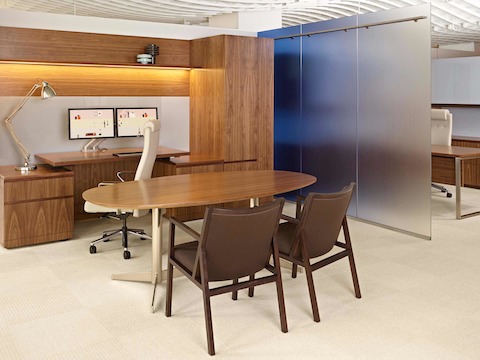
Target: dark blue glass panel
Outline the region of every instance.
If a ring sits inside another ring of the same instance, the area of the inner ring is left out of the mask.
[[[301,45],[301,37],[275,40],[274,77],[274,107],[274,168],[278,170],[298,171],[302,171],[301,160]],[[259,37],[277,38],[290,35],[299,34],[301,30],[300,26],[275,30],[259,33]],[[287,198],[291,199],[301,192],[296,191],[286,194],[281,195]]]
[[[303,172],[317,176],[318,182],[303,190],[304,194],[311,191],[320,192],[328,192],[337,191],[352,182],[356,182],[356,152],[357,120],[356,115],[357,91],[356,40],[356,30],[351,30],[347,32],[333,32],[304,37],[302,52],[302,121],[301,125],[302,139],[302,156]],[[355,25],[355,18],[344,18],[336,20],[307,24],[302,28],[304,33]],[[355,212],[355,199],[352,199],[350,210]]]

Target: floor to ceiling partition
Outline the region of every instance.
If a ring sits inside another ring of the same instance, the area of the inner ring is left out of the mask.
[[[302,141],[301,125],[302,119],[302,106],[301,101],[302,97],[301,78],[301,52],[302,40],[300,37],[275,40],[274,75],[274,160],[274,168],[279,169],[293,171],[302,171],[302,149],[301,145]],[[269,37],[280,37],[298,34],[301,32],[301,26],[297,26],[271,31]],[[283,195],[288,198],[292,199],[301,191],[295,191]]]
[[[426,19],[415,22],[404,22],[358,30],[358,76],[359,81],[358,102],[358,217],[367,220],[428,237],[431,232],[430,210],[431,202],[430,176],[431,172],[430,117],[430,38],[429,21]],[[362,15],[361,20],[365,23],[370,23],[408,18],[420,15],[429,16],[429,5],[418,6]]]
[[[351,182],[357,182],[356,151],[357,127],[356,109],[357,98],[356,31],[326,33],[303,38],[302,57],[302,121],[301,125],[302,141],[302,171],[316,176],[319,180],[314,184],[304,191],[327,192],[338,191]],[[356,17],[349,17],[331,21],[303,25],[303,33],[307,33],[325,30],[334,27],[347,27],[356,25]],[[349,209],[349,215],[356,216],[356,197],[354,194]]]
[[[301,29],[297,27],[266,32],[259,35],[276,38],[275,53],[275,168],[300,171],[315,175],[319,181],[304,191],[335,191],[353,181],[357,183],[356,193],[349,211],[349,215],[426,238],[431,238],[430,199],[430,164],[431,160],[430,137],[430,6],[426,4],[400,9],[373,13],[303,25]]]

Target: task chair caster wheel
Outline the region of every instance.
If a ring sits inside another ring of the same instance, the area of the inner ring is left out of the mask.
[[[96,247],[95,245],[91,245],[89,251],[90,249],[90,253],[92,254],[95,254],[96,252]]]
[[[447,193],[447,198],[451,198],[452,196],[452,194],[451,193]]]
[[[124,259],[130,259],[131,255],[129,251],[127,250],[125,250],[123,254]]]

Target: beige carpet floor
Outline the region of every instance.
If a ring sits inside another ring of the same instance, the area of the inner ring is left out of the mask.
[[[432,242],[350,219],[351,233],[363,299],[355,299],[347,260],[340,261],[316,272],[315,279],[321,318],[321,323],[313,323],[304,273],[292,280],[287,269],[282,271],[289,331],[286,335],[280,331],[274,284],[257,287],[254,298],[248,298],[245,291],[240,292],[238,301],[233,302],[228,295],[215,297],[212,302],[217,359],[287,359],[370,360],[383,359],[474,360],[480,357],[480,216],[461,220],[454,220],[454,198],[448,199],[438,193],[432,193]],[[116,281],[110,279],[110,273],[149,270],[151,255],[150,241],[131,240],[132,259],[124,261],[119,241],[99,244],[97,255],[88,254],[89,242],[103,230],[117,226],[116,222],[103,219],[76,223],[74,240],[8,250],[0,248],[0,359],[10,360],[17,359],[139,359],[208,359],[201,292],[185,278],[177,278],[174,283],[173,314],[169,319],[164,316],[165,284],[158,285],[154,314],[150,312],[151,284]],[[466,189],[463,193],[466,211],[480,205],[480,191]],[[150,231],[149,216],[133,220],[129,224]],[[294,207],[290,204],[286,210],[291,213]]]

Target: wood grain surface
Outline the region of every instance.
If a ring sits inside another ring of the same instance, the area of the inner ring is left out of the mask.
[[[189,174],[184,175],[168,176],[124,183],[112,186],[90,189],[83,193],[83,198],[96,204],[109,207],[115,207],[139,209],[168,208],[203,205],[244,200],[250,198],[269,196],[294,190],[313,184],[317,180],[314,176],[295,172],[268,170],[258,170],[256,171],[235,171]]]

